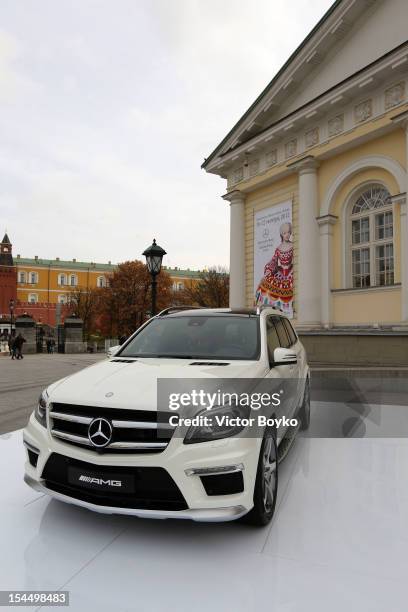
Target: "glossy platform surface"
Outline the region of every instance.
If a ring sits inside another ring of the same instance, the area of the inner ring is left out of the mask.
[[[156,521],[97,514],[41,496],[24,484],[22,432],[0,436],[1,533],[0,589],[68,589],[71,600],[69,610],[78,611],[201,611],[320,611],[399,612],[407,609],[408,543],[408,439],[298,439],[280,468],[278,506],[272,525],[260,530],[239,523],[207,524],[179,521]]]

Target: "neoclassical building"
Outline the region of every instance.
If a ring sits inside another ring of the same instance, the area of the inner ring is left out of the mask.
[[[227,179],[227,192],[223,197],[230,206],[230,260],[231,306],[240,306],[277,300],[293,317],[298,327],[305,330],[368,326],[397,330],[408,323],[408,221],[406,210],[408,139],[408,0],[337,0],[242,117],[205,161],[203,169]]]

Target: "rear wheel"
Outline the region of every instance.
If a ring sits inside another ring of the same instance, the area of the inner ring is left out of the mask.
[[[263,526],[268,524],[271,520],[273,516],[276,504],[278,485],[278,466],[276,437],[274,431],[268,430],[265,434],[262,443],[259,458],[255,485],[254,494],[254,506],[250,512],[244,517],[244,520],[254,525]]]

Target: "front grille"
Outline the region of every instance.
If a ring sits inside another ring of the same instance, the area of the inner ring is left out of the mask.
[[[45,481],[45,486],[50,490],[61,493],[75,499],[103,506],[138,509],[165,510],[178,511],[187,509],[188,507],[183,495],[170,475],[164,468],[154,467],[132,467],[102,466],[73,459],[53,452],[49,458],[43,470],[42,477]],[[113,474],[119,473],[124,477],[130,477],[134,482],[134,492],[125,494],[81,488],[70,483],[68,477],[68,468],[75,468],[89,472],[97,473],[102,478],[108,478]]]
[[[84,447],[99,453],[143,453],[162,452],[167,446],[175,429],[165,425],[166,421],[164,414],[145,410],[137,410],[119,409],[103,407],[85,406],[60,403],[53,403],[49,412],[51,434],[55,437],[74,445]],[[110,443],[102,448],[95,447],[88,437],[89,424],[97,417],[103,417],[110,422],[112,429],[112,437]]]

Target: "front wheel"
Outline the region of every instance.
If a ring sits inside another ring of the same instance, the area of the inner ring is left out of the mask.
[[[310,385],[309,380],[307,377],[305,384],[304,394],[303,398],[303,402],[299,412],[300,426],[300,430],[308,430],[310,423]]]
[[[278,471],[277,448],[275,432],[270,430],[265,433],[261,446],[258,464],[254,493],[254,508],[243,518],[248,522],[254,525],[261,526],[267,525],[271,520],[273,516],[276,504],[278,485]]]

